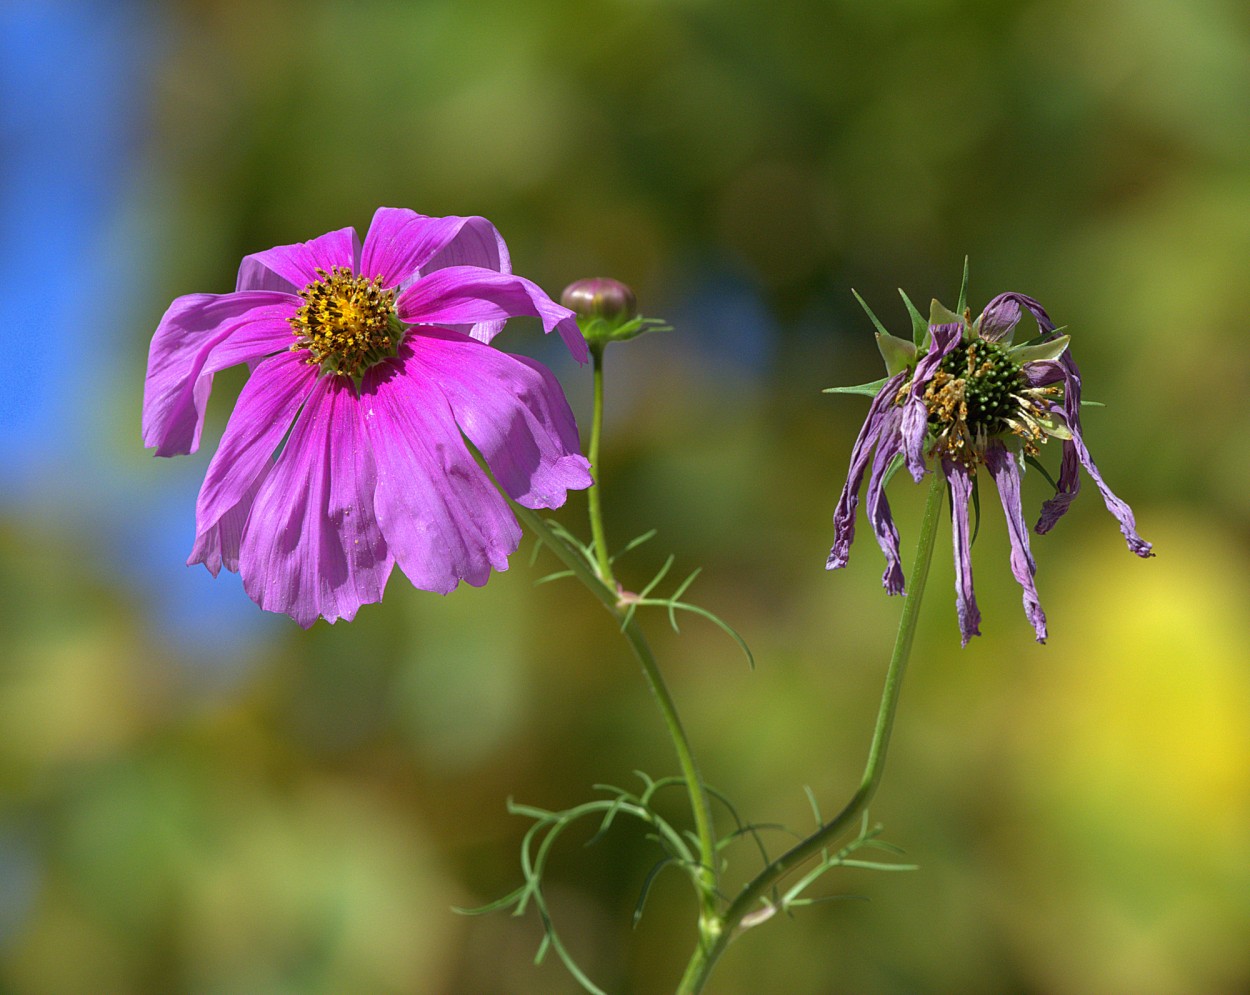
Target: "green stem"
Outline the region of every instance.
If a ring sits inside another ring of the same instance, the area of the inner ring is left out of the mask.
[[[645,679],[659,707],[677,754],[683,778],[687,786],[700,853],[698,879],[702,905],[700,927],[701,937],[718,922],[715,905],[717,882],[716,850],[709,798],[699,774],[692,750],[673,699],[667,687],[654,655],[641,630],[632,617],[621,628],[642,667]],[[619,599],[619,587],[613,574],[603,521],[600,483],[601,469],[600,452],[604,407],[604,344],[591,343],[593,378],[593,411],[588,455],[596,481],[588,490],[588,510],[599,582],[592,585],[590,577],[581,577],[603,601],[620,625],[625,619]],[[561,543],[560,547],[580,560],[574,552]],[[604,598],[605,591],[611,595],[611,600]]]
[[[911,589],[904,602],[892,657],[887,672],[875,728],[860,786],[843,809],[828,823],[770,863],[745,886],[721,918],[722,926],[712,944],[701,944],[693,953],[676,995],[695,995],[702,991],[716,962],[739,930],[746,916],[759,910],[766,895],[785,875],[818,853],[857,821],[876,793],[882,777],[903,678],[914,637],[945,493],[945,481],[942,474],[934,472],[927,497],[911,580]]]
[[[700,922],[700,944],[707,944],[720,923],[715,906],[717,887],[717,858],[709,798],[698,770],[690,743],[654,655],[641,629],[633,618],[626,622],[617,592],[604,581],[586,559],[554,533],[539,514],[514,503],[512,507],[524,524],[546,544],[569,569],[604,605],[620,627],[642,668],[645,679],[658,705],[677,754],[682,777],[687,787],[700,854],[698,880],[701,899]]]
[[[612,570],[603,522],[600,486],[601,467],[600,462],[600,443],[602,432],[604,401],[603,345],[592,345],[590,349],[593,372],[593,405],[592,424],[588,455],[594,475],[594,482],[587,492],[592,539],[600,576],[608,588],[614,588],[616,583]]]

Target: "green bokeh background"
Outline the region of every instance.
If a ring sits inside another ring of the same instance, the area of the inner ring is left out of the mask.
[[[1245,332],[1250,265],[1250,14],[1240,0],[967,0],[416,3],[187,0],[161,6],[162,32],[126,231],[148,277],[142,299],[101,302],[132,317],[125,375],[91,399],[121,472],[161,489],[174,471],[140,450],[138,413],[147,340],[172,297],[230,288],[242,254],[368,220],[379,204],[492,218],[508,240],[516,269],[553,291],[581,275],[613,275],[635,285],[644,311],[671,318],[678,328],[613,350],[603,467],[608,531],[619,542],[654,527],[660,535],[622,563],[625,583],[641,587],[672,550],[681,569],[705,568],[690,595],[743,632],[760,662],[752,673],[720,632],[694,619],[675,637],[661,615],[646,620],[708,777],[753,821],[809,825],[805,784],[833,811],[857,784],[900,603],[880,591],[880,554],[864,529],[847,571],[825,573],[831,514],[865,402],[819,391],[879,376],[870,327],[849,294],[853,286],[899,329],[908,327],[894,288],[952,303],[964,254],[972,258],[972,306],[1005,289],[1035,295],[1070,332],[1089,395],[1108,403],[1085,418],[1090,447],[1159,556],[1133,558],[1091,486],[1056,531],[1034,543],[1052,640],[1033,644],[992,504],[974,551],[984,637],[959,650],[947,540],[941,540],[884,786],[871,812],[919,871],[832,875],[827,892],[849,897],[763,926],[730,948],[710,987],[718,995],[863,992],[1226,993],[1250,988],[1250,587]],[[401,575],[353,624],[270,627],[218,665],[239,678],[204,688],[149,606],[82,537],[13,515],[0,523],[0,586],[7,662],[0,669],[0,809],[38,860],[34,883],[0,949],[0,987],[22,993],[557,993],[577,990],[554,959],[536,969],[537,920],[453,915],[513,889],[524,820],[506,814],[507,798],[554,809],[589,798],[591,784],[675,771],[657,715],[612,621],[572,582],[534,586],[554,566],[525,543],[507,573],[445,598],[412,590]],[[550,904],[568,944],[609,992],[671,991],[693,939],[694,904],[677,874],[661,874],[637,930],[629,918],[657,851],[624,825],[588,851],[575,838],[551,867]],[[891,492],[905,544],[913,542],[923,493],[900,475]],[[589,372],[550,357],[586,424]],[[219,434],[241,377],[219,377],[208,433]],[[541,350],[534,328],[520,322],[498,341],[507,349]],[[584,534],[584,498],[576,494],[558,517]],[[738,880],[757,865],[746,844],[730,853]],[[1025,500],[1035,511],[1046,488],[1032,475]]]

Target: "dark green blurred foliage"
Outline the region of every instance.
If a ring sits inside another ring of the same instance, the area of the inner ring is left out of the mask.
[[[140,301],[112,302],[132,316],[130,378],[107,387],[118,467],[160,488],[166,471],[139,450],[137,415],[147,338],[172,296],[230,289],[242,254],[367,220],[378,204],[491,217],[509,241],[516,269],[555,293],[573,278],[606,273],[634,285],[642,312],[672,319],[677,331],[611,349],[604,467],[609,532],[619,543],[654,526],[660,535],[622,564],[625,582],[642,586],[672,549],[680,569],[706,568],[690,595],[744,632],[761,664],[752,674],[722,634],[692,618],[679,638],[650,623],[707,776],[753,820],[807,827],[806,783],[832,811],[856,785],[899,605],[879,590],[880,556],[864,528],[848,571],[823,572],[837,491],[866,402],[818,391],[879,376],[870,327],[849,293],[852,285],[905,335],[908,321],[894,290],[952,299],[964,253],[971,255],[973,310],[1003,289],[1035,295],[1070,332],[1089,395],[1108,404],[1086,416],[1090,448],[1160,554],[1148,563],[1130,556],[1091,485],[1058,529],[1033,544],[1053,639],[1035,647],[1010,575],[998,510],[989,501],[974,554],[985,636],[959,651],[948,552],[940,550],[884,786],[872,814],[921,869],[905,876],[848,871],[831,885],[848,897],[746,935],[719,966],[713,992],[1230,992],[1250,986],[1250,704],[1244,318],[1250,233],[1250,20],[1234,0],[707,2],[358,3],[184,0],[151,8],[162,40],[150,76],[153,106],[127,207],[149,278]],[[284,628],[219,666],[243,677],[208,692],[90,540],[13,516],[0,524],[0,582],[6,663],[0,666],[0,866],[5,869],[0,985],[19,992],[573,992],[557,963],[533,968],[537,922],[452,915],[512,890],[523,820],[505,814],[506,798],[559,809],[641,768],[659,777],[675,767],[649,699],[607,617],[571,582],[534,587],[553,561],[528,565],[529,540],[507,574],[444,598],[412,591],[397,571],[385,600],[348,625]],[[612,992],[671,989],[692,941],[694,906],[677,877],[661,876],[637,931],[628,922],[656,850],[625,827],[553,864],[550,900],[571,948]],[[891,495],[906,544],[915,533],[921,492],[900,475]],[[740,309],[707,305],[729,283],[767,319],[743,332]],[[207,436],[220,433],[237,379],[220,378]],[[589,373],[555,361],[583,418]],[[501,337],[504,348],[540,350],[529,327]],[[581,497],[559,517],[584,532]],[[731,856],[743,875],[756,866],[746,843]],[[1036,511],[1046,489],[1031,475],[1025,501]]]

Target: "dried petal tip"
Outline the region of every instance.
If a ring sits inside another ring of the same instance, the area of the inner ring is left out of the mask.
[[[635,292],[627,285],[614,279],[598,277],[579,280],[565,288],[561,297],[561,304],[574,311],[580,319],[602,318],[613,324],[626,322],[637,313],[637,302]]]

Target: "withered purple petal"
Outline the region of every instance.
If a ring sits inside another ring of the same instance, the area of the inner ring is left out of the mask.
[[[1022,372],[1027,387],[1039,387],[1046,386],[1063,381],[1064,377],[1064,370],[1062,364],[1056,360],[1040,360],[1024,364]]]
[[[882,577],[882,584],[890,595],[903,595],[905,581],[899,550],[900,536],[892,517],[890,506],[885,494],[885,484],[888,471],[895,458],[901,454],[901,434],[899,428],[901,413],[896,406],[886,412],[872,465],[867,492],[867,512],[879,545],[886,559],[886,567]]]
[[[1019,469],[1014,458],[1006,449],[1000,440],[992,440],[987,447],[986,466],[994,478],[1006,519],[1011,549],[1010,560],[1012,572],[1022,589],[1025,614],[1034,627],[1037,641],[1043,644],[1047,637],[1046,618],[1041,606],[1034,580],[1036,566],[1030,550],[1028,530],[1024,520],[1021,497]]]
[[[995,297],[986,306],[981,315],[979,327],[980,336],[988,341],[995,342],[1009,338],[1021,316],[1021,307],[1027,309],[1034,317],[1038,324],[1040,333],[1044,335],[1054,330],[1054,324],[1045,310],[1036,300],[1023,294],[1008,292]]]
[[[844,567],[848,561],[850,547],[854,537],[856,513],[863,476],[872,452],[888,423],[896,392],[908,376],[905,370],[887,380],[870,404],[869,412],[853,447],[848,475],[837,504],[833,519],[835,534],[833,546],[827,559],[826,570]]]
[[[971,471],[961,463],[942,460],[942,471],[949,485],[951,504],[957,610],[962,645],[966,646],[971,637],[980,634],[979,626],[981,618],[974,591],[971,556],[971,536],[969,522],[969,503],[972,491],[973,481]]]
[[[1035,530],[1040,534],[1048,532],[1065,512],[1080,490],[1078,466],[1083,466],[1098,487],[1108,511],[1116,518],[1130,550],[1141,558],[1152,557],[1152,544],[1142,539],[1136,530],[1135,518],[1129,505],[1118,497],[1104,481],[1084,442],[1080,414],[1081,380],[1079,369],[1069,353],[1065,352],[1058,361],[1063,372],[1065,388],[1064,401],[1064,414],[1073,438],[1064,441],[1058,493],[1044,504]]]
[[[929,411],[924,402],[925,387],[936,372],[942,360],[960,344],[963,330],[961,324],[951,323],[930,326],[932,344],[929,350],[917,363],[911,383],[910,391],[904,404],[901,428],[902,446],[907,468],[916,482],[921,482],[926,472],[924,445],[928,426]]]

